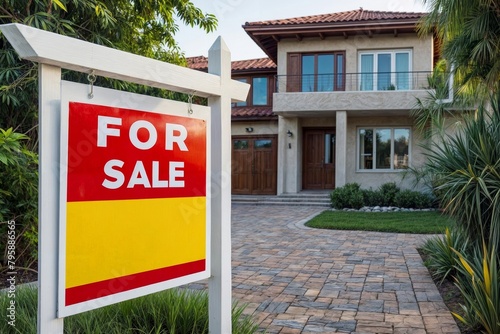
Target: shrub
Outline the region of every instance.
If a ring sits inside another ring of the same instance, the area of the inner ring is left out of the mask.
[[[350,208],[358,209],[364,206],[364,199],[363,192],[360,188],[360,185],[356,183],[349,183],[342,187],[334,189],[330,195],[331,199],[331,206],[337,209]]]
[[[498,265],[498,255],[496,252],[496,247],[488,247],[483,243],[482,251],[477,249],[473,254],[472,259],[467,260],[465,252],[455,251],[459,258],[457,269],[459,273],[456,277],[456,284],[463,296],[465,301],[464,305],[461,305],[464,312],[464,317],[454,313],[452,314],[469,327],[475,327],[477,323],[484,329],[483,333],[494,334],[500,334],[500,268]]]
[[[375,190],[369,189],[363,190],[364,201],[364,205],[373,207],[374,206],[380,206],[383,201],[380,191]]]
[[[383,202],[379,205],[386,206],[395,206],[395,201],[394,201],[396,194],[401,190],[397,187],[395,182],[390,182],[384,184],[380,186],[379,191],[381,195],[382,201]]]
[[[473,115],[465,115],[463,123],[454,135],[443,134],[441,138],[434,140],[428,148],[426,167],[428,172],[433,175],[436,192],[443,207],[455,218],[472,240],[480,243],[484,239],[487,243],[496,241],[497,252],[500,252],[498,240],[500,239],[500,176],[500,90],[491,98],[490,110],[481,105]]]
[[[446,279],[450,280],[456,273],[456,266],[458,263],[459,257],[454,250],[458,250],[462,254],[470,248],[468,237],[457,227],[450,229],[447,228],[444,235],[431,238],[426,241],[422,247],[422,251],[428,256],[424,264],[431,270],[433,276],[443,281]]]
[[[384,183],[378,190],[368,189],[361,189],[359,184],[355,183],[349,183],[342,187],[337,188],[333,190],[330,196],[331,200],[331,206],[337,209],[350,208],[358,209],[364,206],[395,206],[407,208],[427,208],[431,207],[433,201],[430,195],[414,191],[407,190],[401,191],[393,181],[392,183]]]
[[[395,206],[403,208],[414,208],[418,209],[431,208],[433,200],[429,195],[420,192],[408,190],[403,190],[395,194],[394,200]]]
[[[7,234],[7,221],[15,220],[16,230],[16,267],[29,268],[33,266],[37,258],[37,249],[38,235],[37,231],[38,183],[38,155],[26,148],[22,143],[29,138],[22,134],[14,132],[12,128],[6,130],[0,129],[0,223],[0,261],[5,264]]]

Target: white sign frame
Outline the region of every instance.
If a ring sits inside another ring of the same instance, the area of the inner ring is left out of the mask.
[[[211,204],[209,195],[209,187],[211,171],[210,158],[211,151],[210,140],[210,108],[205,106],[191,104],[109,89],[93,86],[93,99],[88,98],[89,85],[79,84],[62,80],[61,85],[61,161],[60,177],[59,250],[58,304],[58,317],[64,317],[87,311],[175,287],[205,279],[210,277],[210,255],[211,227],[210,222],[211,214],[210,210]],[[68,160],[69,102],[79,102],[89,104],[136,110],[143,112],[177,116],[204,120],[206,124],[206,208],[206,223],[205,227],[206,239],[205,252],[206,256],[205,271],[154,284],[145,286],[68,306],[65,305],[66,268],[66,223],[67,179]]]

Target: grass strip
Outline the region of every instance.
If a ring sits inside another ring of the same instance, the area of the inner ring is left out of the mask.
[[[309,227],[324,229],[349,230],[374,231],[396,233],[431,234],[440,234],[445,232],[446,227],[452,226],[455,222],[450,218],[438,211],[390,212],[366,212],[332,211],[328,210],[323,212],[309,221],[305,225]]]

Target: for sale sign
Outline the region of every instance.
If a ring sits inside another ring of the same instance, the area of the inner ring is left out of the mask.
[[[104,89],[94,89],[94,99],[88,99],[86,86],[63,82],[61,134],[61,203],[60,255],[59,317],[66,316],[208,277],[208,259],[207,178],[209,174],[207,160],[207,122],[209,108]]]

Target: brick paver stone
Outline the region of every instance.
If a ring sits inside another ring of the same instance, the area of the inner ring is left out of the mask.
[[[263,330],[270,334],[275,333],[416,333],[451,334],[460,332],[439,294],[416,249],[427,237],[419,235],[353,231],[322,230],[306,228],[303,223],[324,209],[301,206],[259,206],[232,204],[232,241],[233,299],[250,304],[245,314],[253,314]]]

